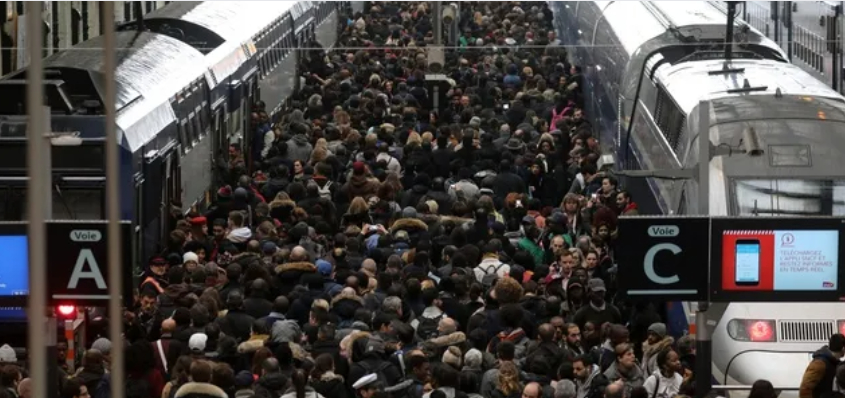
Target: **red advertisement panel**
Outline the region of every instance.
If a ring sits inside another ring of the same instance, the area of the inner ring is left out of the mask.
[[[722,239],[722,289],[726,291],[774,291],[775,231],[729,230],[724,232]],[[756,283],[750,284],[737,283],[737,245],[744,242],[759,242],[759,274]]]

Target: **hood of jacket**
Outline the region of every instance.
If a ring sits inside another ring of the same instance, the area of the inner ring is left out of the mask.
[[[601,374],[600,367],[597,365],[592,365],[590,374],[588,376],[585,381],[576,380],[577,390],[578,390],[577,397],[581,398],[587,396],[590,390],[593,380]]]
[[[268,335],[252,335],[250,339],[239,344],[238,348],[238,352],[242,354],[249,353],[253,353],[265,345],[265,342],[271,337]]]
[[[243,243],[249,240],[252,236],[251,230],[247,227],[242,227],[233,230],[227,235],[227,239],[236,243]]]
[[[291,140],[296,146],[303,147],[310,145],[306,136],[302,134],[298,134],[294,136],[293,136]]]
[[[273,325],[271,334],[273,342],[280,343],[299,343],[302,332],[296,320],[282,320],[280,321],[276,321]]]
[[[393,233],[399,230],[403,230],[411,232],[418,231],[428,231],[428,225],[423,221],[419,219],[407,218],[401,218],[394,222],[394,223],[390,228],[390,232]]]
[[[176,391],[175,398],[178,398],[188,396],[199,396],[207,398],[228,398],[228,395],[221,388],[209,383],[201,383],[189,382],[184,384]]]
[[[317,268],[313,263],[307,262],[291,262],[282,264],[275,267],[275,273],[280,274],[286,272],[292,272],[313,273],[317,272]]]
[[[625,379],[626,383],[638,383],[641,385],[645,378],[643,373],[641,367],[636,364],[626,372],[623,372],[617,365],[617,361],[614,361],[603,374],[607,377],[610,382],[612,382],[621,379]]]
[[[666,336],[661,340],[653,344],[649,344],[647,341],[643,343],[642,349],[645,357],[649,357],[657,355],[661,351],[666,348],[671,346],[674,342],[674,338],[670,336]]]

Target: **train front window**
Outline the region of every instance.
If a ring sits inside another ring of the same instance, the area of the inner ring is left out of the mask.
[[[845,180],[801,179],[743,179],[734,181],[735,201],[733,205],[734,209],[734,215],[745,216],[840,216],[845,215]]]

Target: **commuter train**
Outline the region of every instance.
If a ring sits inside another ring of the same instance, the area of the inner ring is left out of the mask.
[[[299,60],[307,55],[303,49],[318,46],[326,50],[336,43],[339,30],[338,18],[350,2],[306,1],[249,1],[174,2],[144,16],[144,20],[123,25],[116,33],[118,67],[113,75],[117,85],[117,123],[120,146],[121,217],[134,222],[134,251],[138,261],[157,253],[165,241],[170,213],[208,206],[216,176],[215,157],[224,155],[230,143],[240,144],[248,154],[251,105],[262,99],[268,112],[279,114],[300,86]],[[53,206],[55,219],[103,219],[105,214],[104,185],[104,92],[103,37],[97,37],[44,59],[46,101],[51,110],[51,131],[75,136],[75,146],[52,146]],[[27,69],[20,69],[0,81],[0,220],[17,220],[26,212],[26,105],[25,92]]]
[[[628,170],[664,170],[696,167],[698,160],[698,102],[706,98],[711,103],[709,136],[714,145],[739,149],[746,130],[754,129],[765,156],[720,156],[710,162],[710,214],[716,216],[796,216],[845,214],[845,180],[836,178],[845,166],[845,98],[788,61],[783,49],[752,27],[737,19],[731,62],[725,63],[726,10],[714,2],[662,2],[586,1],[551,3],[563,42],[572,44],[572,62],[583,66],[586,109],[604,145],[616,149],[617,167]],[[811,353],[826,343],[845,317],[845,303],[779,304],[743,303],[713,304],[707,312],[708,325],[694,325],[693,303],[671,303],[667,314],[677,335],[705,327],[713,333],[713,374],[721,385],[749,385],[762,377],[782,386],[798,386]],[[650,202],[651,214],[695,214],[698,207],[697,183],[692,180],[630,180],[627,187],[635,187],[635,201]],[[734,328],[738,324],[756,325],[761,320],[775,327],[775,333],[763,336],[753,333],[753,328]]]

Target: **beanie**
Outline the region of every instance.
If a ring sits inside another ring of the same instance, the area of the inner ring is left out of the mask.
[[[450,365],[457,369],[461,368],[462,357],[462,353],[459,348],[454,346],[450,346],[444,353],[442,359],[442,363]]]
[[[464,357],[464,362],[465,366],[472,368],[481,368],[483,360],[483,354],[477,349],[473,348],[466,353]]]

